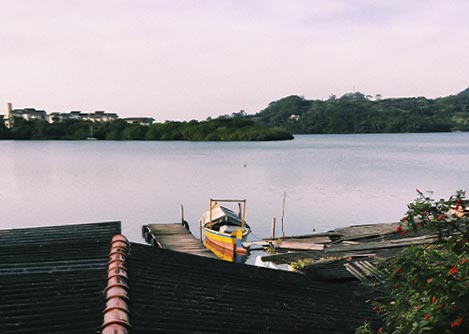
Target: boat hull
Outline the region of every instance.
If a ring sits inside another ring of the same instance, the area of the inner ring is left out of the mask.
[[[218,249],[227,251],[228,252],[234,253],[236,246],[236,233],[231,234],[215,231],[205,227],[203,227],[204,235],[204,244],[208,243],[209,245]]]
[[[204,212],[200,221],[201,234],[203,238],[204,246],[221,258],[228,261],[232,261],[236,254],[241,256],[246,254],[247,250],[243,248],[242,242],[250,232],[250,228],[245,221],[245,200],[218,200],[210,199],[210,206],[208,211]],[[239,214],[225,207],[218,204],[218,202],[236,202],[239,206]]]
[[[204,244],[205,248],[206,248],[216,255],[219,258],[225,261],[232,262],[236,261],[235,260],[235,252],[231,250],[221,246],[220,245],[215,243],[210,239],[205,239]]]

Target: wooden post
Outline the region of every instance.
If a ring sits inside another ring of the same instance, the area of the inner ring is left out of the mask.
[[[283,200],[282,211],[281,224],[282,234],[283,238],[285,236],[284,229],[284,218],[285,208],[285,204],[286,192],[284,192],[283,195]]]
[[[182,204],[181,207],[181,224],[184,225],[184,208]]]
[[[242,221],[242,228],[244,232],[245,221],[246,209],[246,200],[243,201],[243,206]]]
[[[199,223],[199,228],[200,242],[203,243],[202,228],[202,219]]]
[[[209,212],[210,226],[209,224],[211,230],[212,228],[212,199],[210,199],[210,205]]]
[[[275,229],[276,221],[276,217],[273,217],[272,222],[272,239],[276,238],[275,237]]]

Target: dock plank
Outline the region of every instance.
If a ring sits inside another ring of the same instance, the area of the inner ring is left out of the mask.
[[[159,223],[157,224],[149,224],[144,226],[143,230],[148,232],[151,234],[151,238],[155,240],[155,244],[164,249],[206,257],[218,259],[218,257],[210,251],[204,247],[200,240],[196,239],[192,233],[180,223]]]

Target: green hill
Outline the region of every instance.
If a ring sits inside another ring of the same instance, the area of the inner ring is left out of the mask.
[[[359,92],[346,94],[339,98],[333,96],[327,100],[307,100],[299,96],[289,96],[271,103],[265,109],[253,116],[254,120],[270,127],[282,127],[293,133],[303,134],[330,133],[387,133],[469,131],[469,88],[458,94],[442,98],[428,99],[424,97],[380,99],[365,95]]]

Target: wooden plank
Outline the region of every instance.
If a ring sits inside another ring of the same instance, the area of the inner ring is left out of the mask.
[[[365,253],[375,253],[382,250],[400,249],[412,245],[426,244],[434,241],[434,236],[428,235],[430,236],[403,238],[399,240],[382,241],[368,242],[356,244],[332,244],[324,249],[324,251],[317,251],[311,250],[291,252],[282,254],[263,256],[261,261],[270,261],[276,264],[283,264],[308,258],[317,259],[328,256],[336,257],[339,256],[352,256]]]
[[[282,241],[279,243],[275,244],[275,248],[287,249],[298,250],[312,250],[321,251],[325,248],[323,244],[319,244],[302,242],[287,240],[286,241]]]
[[[396,228],[400,224],[396,222],[397,223],[366,224],[368,225],[353,225],[348,227],[340,228],[330,231],[333,233],[339,234],[343,240],[354,240],[382,236],[394,233]]]
[[[303,235],[289,236],[273,238],[264,238],[261,240],[268,241],[283,240],[297,239],[300,240],[308,240],[312,241],[316,243],[331,243],[330,236],[340,236],[330,232],[324,232],[326,233],[322,233]]]
[[[161,248],[195,255],[218,259],[218,257],[210,251],[206,249],[200,241],[193,236],[191,232],[180,223],[162,223],[160,224],[150,224],[146,225],[151,234],[153,239],[155,239],[157,243]]]
[[[357,244],[349,245],[345,244],[336,244],[326,249],[327,253],[333,253],[347,251],[355,252],[356,251],[371,251],[381,249],[398,247],[402,247],[412,245],[416,245],[429,243],[434,240],[430,237],[428,238],[404,238],[396,242],[395,240],[387,241],[376,241]]]

